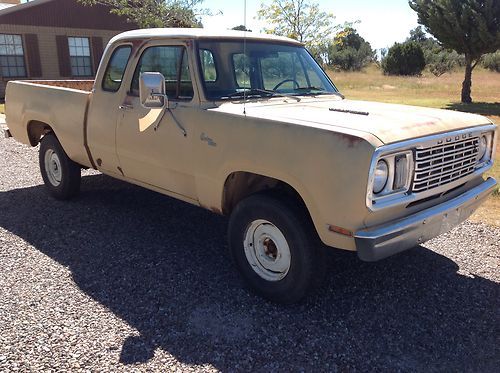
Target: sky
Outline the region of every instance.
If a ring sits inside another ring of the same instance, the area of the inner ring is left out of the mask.
[[[417,26],[417,15],[409,6],[407,0],[310,0],[320,5],[321,10],[332,13],[336,16],[335,23],[361,21],[355,27],[363,38],[372,44],[372,48],[377,49],[389,47],[395,42],[404,41],[409,35],[409,31]],[[225,30],[244,23],[244,0],[205,0],[201,7],[210,9],[214,14],[221,10],[223,15],[207,16],[203,17],[202,21],[205,28],[221,30]],[[247,27],[255,32],[261,31],[266,24],[256,19],[256,15],[261,3],[270,4],[271,0],[247,0]]]

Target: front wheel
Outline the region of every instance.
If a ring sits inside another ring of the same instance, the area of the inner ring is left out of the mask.
[[[80,189],[81,173],[81,169],[79,165],[74,162],[68,157],[55,135],[51,134],[47,134],[42,138],[40,147],[39,158],[40,170],[45,184],[50,194],[55,198],[61,200],[69,199],[77,195]]]
[[[229,245],[235,264],[247,284],[260,295],[272,301],[288,304],[297,302],[303,298],[314,285],[320,281],[323,273],[321,256],[321,249],[311,223],[306,217],[304,211],[290,207],[294,205],[269,196],[257,194],[249,197],[239,203],[231,215],[229,225]]]

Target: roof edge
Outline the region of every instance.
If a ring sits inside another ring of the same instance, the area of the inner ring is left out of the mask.
[[[0,16],[20,11],[39,5],[49,2],[54,1],[52,0],[35,0],[28,2],[19,4],[0,10]]]
[[[293,44],[303,46],[304,44],[294,39],[275,35],[241,31],[231,30],[227,30],[223,31],[219,30],[213,30],[202,28],[150,28],[148,29],[138,29],[124,32],[117,35],[112,38],[109,43],[114,43],[118,41],[145,38],[169,38],[190,38],[194,39],[217,38],[232,38],[236,39],[241,38],[245,38],[248,40],[268,40]]]

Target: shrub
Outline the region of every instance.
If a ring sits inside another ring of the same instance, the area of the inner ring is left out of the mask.
[[[457,59],[453,54],[443,49],[444,50],[439,51],[436,53],[428,54],[426,57],[426,62],[430,72],[434,75],[438,77],[448,72],[452,71],[455,67],[459,66]],[[457,56],[456,52],[454,52]]]
[[[500,72],[500,51],[499,51],[489,54],[487,54],[483,57],[482,66],[492,71]]]
[[[382,60],[382,68],[385,74],[392,75],[420,75],[426,65],[423,51],[421,47],[417,42],[411,41],[407,41],[403,43],[395,43],[389,50],[386,57]]]
[[[375,60],[376,53],[372,49],[370,43],[360,36],[355,29],[349,27],[344,29],[340,36],[337,36],[332,43],[328,46],[327,57],[327,64],[331,67],[342,70],[351,71],[359,71],[371,62]]]
[[[352,47],[342,48],[335,46],[331,47],[329,51],[329,65],[333,67],[341,70],[352,71],[359,71],[370,63],[374,60],[374,53],[369,44],[367,43],[362,45],[358,50]]]

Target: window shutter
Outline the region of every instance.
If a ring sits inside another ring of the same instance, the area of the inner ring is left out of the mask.
[[[94,69],[94,73],[97,73],[97,69],[98,69],[101,58],[103,54],[103,39],[100,37],[91,37],[92,52]]]
[[[36,34],[25,34],[25,39],[26,55],[28,63],[28,67],[29,77],[34,78],[38,78],[42,76],[42,68],[41,64],[39,47],[38,38]]]
[[[69,51],[68,38],[64,35],[56,35],[56,41],[58,56],[59,67],[60,75],[63,77],[71,77],[71,69]]]

